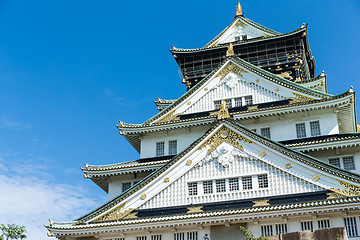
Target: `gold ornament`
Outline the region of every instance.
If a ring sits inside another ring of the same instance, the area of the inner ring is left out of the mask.
[[[196,207],[188,207],[187,210],[188,208],[187,214],[192,213],[199,213],[204,211],[202,210],[203,206],[198,206]]]
[[[146,194],[141,194],[140,198],[143,200],[145,200],[147,196]]]
[[[229,118],[229,113],[225,100],[223,100],[223,102],[221,106],[220,105],[220,110],[218,112],[218,117],[216,117],[220,120]]]
[[[165,178],[164,181],[165,182],[167,183],[171,180],[169,178]]]
[[[315,175],[311,178],[315,181],[319,181],[320,177],[317,175]]]
[[[261,200],[251,201],[255,204],[251,207],[269,206],[270,204],[267,202],[271,199],[263,199],[265,200]]]
[[[266,152],[264,151],[260,151],[260,155],[261,157],[265,157],[266,156]]]
[[[191,161],[190,159],[186,161],[186,165],[188,165],[188,166],[192,164],[192,159]]]
[[[292,165],[289,163],[288,162],[285,166],[286,169],[288,169],[292,168]]]
[[[206,147],[210,145],[210,147],[207,152],[207,155],[211,154],[215,149],[223,143],[226,142],[231,145],[243,151],[243,147],[239,142],[241,141],[247,143],[252,143],[254,142],[250,140],[224,126],[218,131],[209,139],[198,148],[198,150],[201,150]]]

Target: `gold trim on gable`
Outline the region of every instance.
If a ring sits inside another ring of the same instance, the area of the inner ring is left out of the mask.
[[[236,74],[241,77],[243,77],[242,73],[247,73],[249,72],[245,70],[235,64],[231,62],[229,62],[229,64],[222,69],[215,77],[220,77],[220,81],[224,78],[230,73],[232,72]]]
[[[211,154],[214,150],[224,142],[226,142],[239,149],[243,151],[243,147],[239,142],[241,141],[247,143],[252,143],[254,142],[250,140],[235,132],[224,126],[219,130],[209,139],[198,148],[198,150],[201,150],[208,146],[210,146],[210,147],[207,152],[207,155]]]
[[[360,187],[353,184],[348,183],[341,180],[337,180],[344,188],[345,186],[345,190],[344,190],[337,188],[330,188],[329,190],[333,191],[335,193],[328,193],[329,196],[328,199],[332,198],[347,197],[351,197],[360,196]]]
[[[187,214],[192,213],[198,213],[203,212],[202,208],[204,207],[202,206],[197,206],[195,207],[188,207],[187,210],[188,208]]]

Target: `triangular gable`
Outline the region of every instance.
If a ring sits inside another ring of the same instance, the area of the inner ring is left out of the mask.
[[[217,46],[217,45],[226,43],[240,41],[257,38],[264,37],[270,37],[275,36],[281,34],[277,32],[265,27],[250,20],[242,16],[236,16],[233,22],[221,32],[213,39],[207,44],[203,47],[205,48]],[[246,39],[243,38],[244,35],[246,35]]]
[[[178,100],[162,111],[144,123],[146,124],[169,121],[173,119],[178,115],[183,114],[215,110],[215,105],[214,100],[231,99],[234,105],[236,98],[254,95],[253,104],[277,101],[285,99],[295,99],[302,102],[332,97],[332,95],[327,94],[310,89],[293,82],[285,79],[253,65],[237,57],[231,57],[226,60],[216,69],[182,96]]]
[[[299,84],[310,89],[325,93],[327,93],[327,75],[326,75],[323,73],[318,76],[317,77],[306,80],[299,82]]]
[[[272,172],[279,171],[292,177],[292,179],[300,182],[303,181],[304,192],[309,191],[316,191],[320,189],[329,189],[333,191],[336,196],[351,196],[359,193],[359,187],[351,184],[354,183],[360,183],[360,176],[358,175],[324,163],[307,155],[297,152],[280,144],[260,136],[250,131],[231,120],[225,120],[218,123],[202,137],[164,166],[150,175],[123,194],[92,212],[79,219],[79,223],[84,222],[89,222],[108,221],[110,216],[133,217],[131,214],[132,209],[140,208],[180,178],[203,162],[215,161],[215,159],[210,160],[207,157],[224,144],[234,147],[239,156],[247,156],[250,160],[255,159],[268,169],[272,167]],[[186,183],[182,183],[182,188],[186,187]],[[345,191],[339,189],[345,187]],[[216,162],[221,162],[217,158]],[[280,174],[280,178],[285,175]]]

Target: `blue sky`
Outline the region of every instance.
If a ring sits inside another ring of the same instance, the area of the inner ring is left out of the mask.
[[[153,102],[156,98],[173,99],[184,93],[185,89],[178,74],[178,67],[168,50],[172,45],[181,48],[201,48],[231,22],[235,13],[236,1],[199,0],[195,1],[146,1],[42,0],[1,0],[0,5],[0,207],[0,222],[14,222],[27,225],[31,239],[47,239],[41,225],[46,224],[49,217],[57,221],[71,220],[106,201],[105,193],[89,180],[84,180],[80,169],[85,161],[90,164],[106,164],[138,159],[138,154],[115,129],[118,120],[130,123],[141,123],[158,112]],[[285,33],[299,28],[303,22],[309,23],[310,46],[317,62],[317,75],[323,70],[328,74],[328,88],[330,93],[337,94],[347,91],[353,84],[355,91],[360,88],[358,69],[360,65],[359,57],[360,53],[358,25],[360,21],[360,0],[305,0],[299,1],[277,0],[247,0],[241,2],[246,17],[277,31]],[[15,204],[23,208],[8,207]]]

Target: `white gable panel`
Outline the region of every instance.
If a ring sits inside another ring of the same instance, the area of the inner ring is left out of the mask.
[[[290,194],[310,192],[324,190],[324,188],[286,172],[278,168],[252,156],[249,154],[239,150],[227,143],[223,143],[211,154],[205,158],[189,171],[143,205],[139,208],[143,209],[161,207],[166,207],[179,205],[198,204],[222,201],[244,199]],[[203,181],[213,181],[213,194],[205,194],[203,190]],[[239,190],[234,191],[230,191],[229,179],[239,178]],[[216,189],[216,180],[225,179],[226,191],[219,193]],[[268,187],[263,188],[259,187],[258,176],[266,174],[268,179]],[[243,188],[243,177],[251,177],[252,181],[252,189],[247,190]],[[193,183],[197,182],[197,195],[191,196],[188,191],[188,183]]]
[[[231,73],[221,81],[214,79],[214,81],[219,81],[219,83],[217,84],[189,107],[184,113],[185,114],[198,112],[215,110],[214,101],[218,100],[227,99],[244,98],[248,96],[252,96],[253,105],[254,104],[277,101],[288,99],[284,96],[263,87],[254,81],[253,77],[249,76],[249,73],[245,76],[249,77],[250,81],[246,81],[246,80],[233,73]],[[272,89],[276,89],[273,86]]]
[[[243,35],[247,35],[247,39],[258,38],[258,37],[269,36],[275,36],[272,34],[270,34],[263,31],[250,25],[238,18],[219,38],[218,40],[214,42],[211,46],[217,45],[218,44],[222,44],[236,41],[241,40],[245,40],[241,38]],[[240,39],[236,38],[240,36]]]

